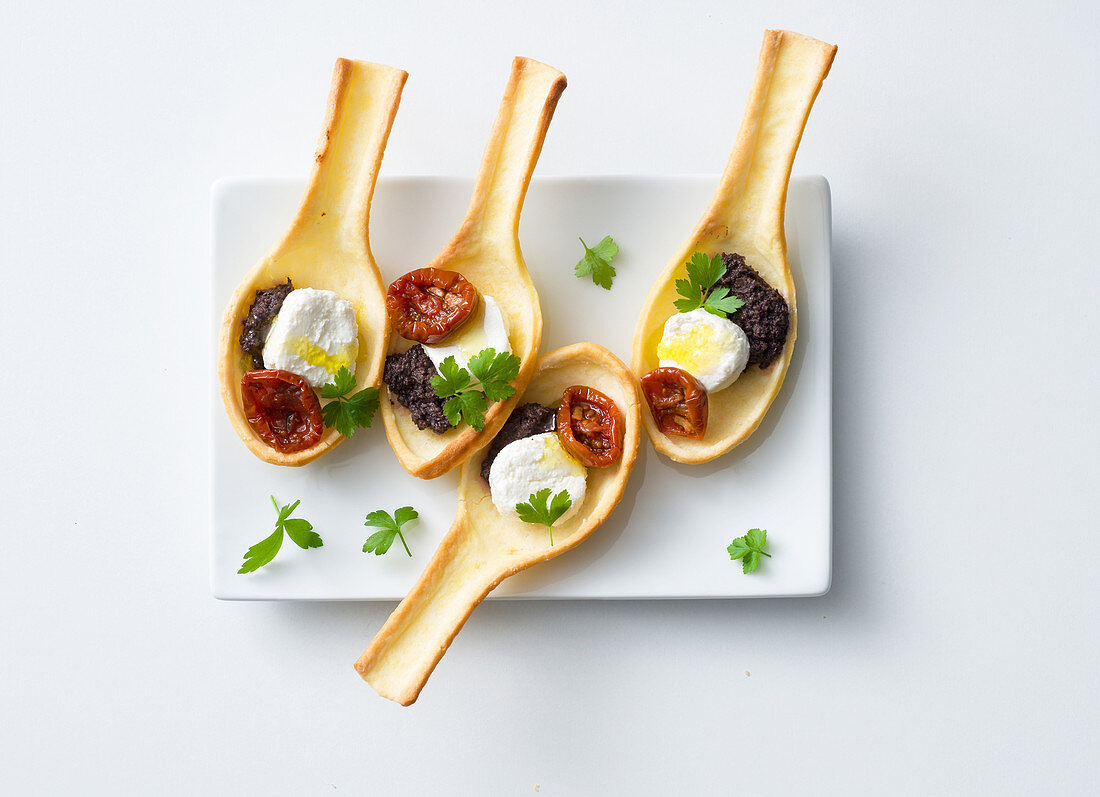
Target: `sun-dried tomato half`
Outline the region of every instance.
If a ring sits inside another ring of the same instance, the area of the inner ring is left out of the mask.
[[[607,396],[591,387],[583,386],[572,386],[565,389],[561,402],[558,408],[556,429],[563,446],[584,465],[590,467],[605,467],[615,462],[623,452],[623,418],[615,403]]]
[[[325,428],[319,400],[309,384],[299,375],[283,370],[260,370],[245,373],[241,380],[241,393],[245,416],[255,432],[269,445],[284,454],[311,448],[320,439]]]
[[[466,321],[478,306],[478,290],[460,274],[456,272],[426,267],[409,272],[391,283],[387,291],[386,306],[393,327],[402,337],[424,344],[433,344],[442,340]]]
[[[643,393],[649,405],[658,428],[663,434],[682,436],[701,441],[705,434],[708,418],[708,395],[702,384],[691,373],[676,367],[660,367],[644,375],[640,381]]]

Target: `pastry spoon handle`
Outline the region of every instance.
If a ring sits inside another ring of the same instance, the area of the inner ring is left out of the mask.
[[[330,235],[335,231],[349,246],[365,248],[369,257],[367,228],[372,198],[382,158],[407,76],[406,72],[388,66],[366,62],[338,59],[334,72],[323,131],[318,145],[313,171],[297,215],[296,232],[300,235]]]
[[[437,550],[414,586],[398,606],[355,664],[356,671],[382,696],[404,705],[414,702],[427,679],[473,610],[507,573],[497,558],[483,550],[466,535],[464,519],[459,518]]]
[[[782,235],[787,188],[794,158],[812,105],[829,70],[836,51],[836,46],[787,31],[769,31],[765,33],[753,85],[736,141],[715,194],[703,218],[704,236],[726,238],[733,228],[765,240]]]
[[[547,130],[559,98],[566,85],[565,76],[559,71],[532,59],[516,57],[513,62],[511,74],[479,168],[472,200],[459,235],[494,234],[515,239],[518,234],[519,217],[532,173],[540,154]]]

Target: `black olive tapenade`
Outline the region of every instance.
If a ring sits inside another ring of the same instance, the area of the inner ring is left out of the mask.
[[[399,354],[387,355],[384,367],[383,380],[396,400],[408,409],[415,424],[421,430],[428,428],[440,435],[452,428],[443,410],[444,399],[437,397],[430,382],[431,377],[437,375],[437,370],[422,346],[418,344]]]
[[[268,327],[280,310],[285,298],[294,288],[289,277],[285,283],[270,288],[257,290],[248,314],[242,324],[243,329],[239,338],[239,345],[245,353],[251,355],[254,369],[262,371],[265,367],[262,354]]]
[[[557,410],[532,402],[517,407],[511,414],[489,446],[480,470],[481,477],[487,481],[492,463],[503,448],[514,441],[542,433],[555,431]]]
[[[783,351],[789,328],[789,311],[787,303],[783,296],[746,263],[744,257],[738,254],[721,253],[726,270],[714,285],[728,288],[730,293],[743,301],[745,305],[728,317],[746,333],[750,346],[748,362],[766,369]]]

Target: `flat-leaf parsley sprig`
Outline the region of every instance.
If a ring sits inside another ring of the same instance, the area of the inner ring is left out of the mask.
[[[742,559],[743,573],[751,573],[757,570],[761,555],[771,558],[771,555],[763,550],[767,541],[767,531],[755,528],[748,531],[744,536],[734,539],[727,549],[732,560]]]
[[[590,276],[595,285],[611,290],[612,281],[616,274],[616,269],[609,263],[619,252],[619,248],[615,241],[610,236],[606,236],[591,248],[580,237],[579,239],[585,250],[585,254],[575,266],[575,276],[579,278]]]
[[[376,510],[367,515],[364,525],[380,529],[366,540],[363,547],[363,552],[373,552],[377,555],[383,555],[389,550],[395,538],[399,538],[407,553],[411,557],[411,552],[401,530],[402,526],[418,517],[418,512],[410,506],[397,508],[392,516],[384,510]]]
[[[551,488],[545,488],[529,496],[528,502],[516,504],[516,510],[519,517],[523,522],[543,524],[548,528],[551,546],[554,546],[552,530],[553,524],[572,507],[572,501],[567,491],[563,490],[558,493],[551,499]]]
[[[351,438],[358,428],[370,428],[379,403],[379,390],[374,387],[368,387],[349,396],[356,385],[355,377],[343,365],[334,376],[334,381],[321,387],[321,397],[332,400],[321,409],[325,427],[335,427],[340,434],[346,438]]]
[[[745,302],[730,294],[730,290],[724,286],[713,287],[725,272],[725,266],[719,253],[708,259],[704,253],[695,252],[686,264],[688,279],[678,279],[675,283],[677,292],[682,298],[674,301],[674,306],[681,312],[688,312],[701,308],[714,315],[724,318],[741,308]]]
[[[307,520],[289,517],[301,502],[297,499],[291,504],[280,507],[275,498],[270,496],[278,515],[273,533],[263,540],[249,548],[244,556],[244,561],[237,574],[243,574],[252,572],[272,561],[280,549],[283,541],[284,533],[302,549],[322,547],[323,543],[321,537],[312,531],[313,527]]]
[[[468,361],[468,370],[459,366],[454,356],[449,356],[440,364],[439,375],[432,377],[430,381],[437,397],[446,399],[443,409],[449,423],[456,427],[461,419],[480,432],[484,427],[485,419],[484,414],[490,404],[511,397],[517,390],[509,383],[518,377],[521,361],[517,355],[504,351],[498,353],[492,348],[485,348]]]

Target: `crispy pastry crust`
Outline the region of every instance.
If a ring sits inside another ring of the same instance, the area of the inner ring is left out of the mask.
[[[556,405],[565,387],[576,384],[589,384],[612,398],[624,415],[623,456],[609,468],[588,470],[588,487],[582,508],[566,522],[554,526],[555,545],[551,548],[545,528],[500,515],[492,501],[487,486],[481,478],[479,457],[467,458],[461,473],[456,520],[414,586],[355,664],[356,671],[383,696],[406,706],[415,701],[423,685],[472,611],[499,582],[515,573],[570,550],[590,535],[608,516],[621,498],[637,455],[641,432],[641,398],[629,369],[608,350],[589,342],[560,348],[542,357],[522,401]]]
[[[429,266],[460,272],[482,292],[495,297],[507,322],[513,352],[522,360],[514,397],[490,406],[482,433],[464,425],[442,435],[415,427],[407,410],[392,400],[387,389],[382,390],[381,412],[390,444],[403,467],[411,474],[426,479],[437,477],[457,466],[492,439],[514,407],[532,375],[541,339],[542,319],[538,296],[519,247],[518,224],[523,201],[555,107],[567,83],[564,75],[550,66],[519,56],[514,61],[506,90],[485,150],[469,209],[455,236]],[[412,344],[393,335],[390,351],[400,351]]]
[[[255,291],[291,279],[295,286],[332,290],[354,304],[360,341],[356,372],[357,389],[379,384],[390,334],[384,307],[385,290],[369,247],[368,224],[371,200],[386,144],[408,73],[391,67],[366,62],[337,59],[325,120],[309,183],[294,220],[279,243],[240,283],[224,314],[220,334],[218,367],[221,396],[232,426],[251,451],[262,460],[276,465],[301,466],[328,452],[344,438],[334,429],[327,429],[317,444],[300,452],[282,453],[267,445],[248,425],[241,402],[239,382],[244,372],[251,369],[251,362],[236,343]]]
[[[736,142],[716,192],[695,229],[657,279],[640,314],[632,345],[632,369],[638,378],[659,365],[656,350],[665,321],[675,312],[675,280],[686,276],[685,264],[696,250],[707,253],[736,252],[786,298],[790,312],[790,328],[782,354],[765,370],[751,365],[729,388],[711,394],[708,428],[703,440],[666,436],[659,431],[647,406],[641,417],[655,449],[677,462],[695,464],[712,460],[744,441],[758,426],[780,389],[792,356],[796,333],[795,289],[787,260],[784,219],[787,189],[794,157],[812,105],[830,68],[837,47],[787,31],[766,31],[754,82]]]

